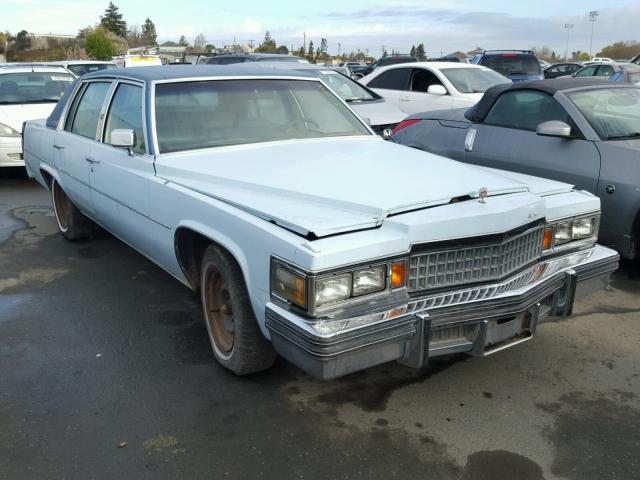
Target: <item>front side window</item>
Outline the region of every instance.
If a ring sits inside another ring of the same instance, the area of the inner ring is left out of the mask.
[[[451,82],[458,92],[466,94],[475,93],[483,93],[491,87],[499,84],[510,83],[512,82],[502,75],[490,69],[478,68],[445,68],[440,71]]]
[[[601,138],[605,140],[612,140],[636,138],[640,137],[640,89],[631,87],[632,88],[607,88],[574,92],[566,94],[576,106]]]
[[[143,105],[142,88],[131,84],[122,83],[117,87],[106,118],[104,138],[104,143],[111,144],[111,132],[116,129],[126,129],[134,131],[134,137],[135,141],[133,151],[142,154],[146,153],[146,150],[143,127]]]
[[[332,92],[319,82],[302,80],[216,80],[208,81],[166,83],[156,85],[155,108],[156,135],[160,153],[164,153],[224,146],[296,139],[344,136],[372,135],[366,127]]]
[[[112,83],[102,82],[93,82],[88,84],[83,91],[76,96],[70,110],[65,129],[82,136],[93,139],[96,137],[97,127],[101,110],[107,93]]]
[[[442,83],[439,79],[434,73],[429,70],[425,69],[413,69],[413,74],[411,84],[411,91],[418,92],[427,93],[429,86],[434,85],[442,85]]]
[[[485,118],[485,123],[492,125],[525,130],[535,131],[538,125],[547,121],[556,120],[571,124],[570,117],[561,105],[549,94],[532,90],[504,92],[497,100]]]
[[[603,65],[598,68],[596,75],[597,76],[609,76],[613,74],[614,70],[612,66],[610,65]]]
[[[575,76],[578,77],[587,77],[594,76],[595,72],[598,67],[596,66],[590,66],[582,69],[577,72]]]
[[[396,68],[387,71],[381,74],[369,82],[367,86],[373,88],[396,90],[406,90],[408,85],[408,81],[411,70],[410,68]]]
[[[52,73],[31,72],[27,73],[6,73],[0,75],[0,105],[13,104],[42,103],[57,103],[67,88],[74,80],[73,76],[67,73]]]

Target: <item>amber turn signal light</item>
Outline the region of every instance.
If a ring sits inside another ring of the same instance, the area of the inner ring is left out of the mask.
[[[543,239],[542,246],[543,250],[550,250],[553,244],[553,240],[554,236],[553,227],[546,227],[544,230],[543,235]]]
[[[401,262],[397,262],[392,264],[391,269],[391,288],[397,288],[401,287],[405,285],[405,262],[403,261]]]

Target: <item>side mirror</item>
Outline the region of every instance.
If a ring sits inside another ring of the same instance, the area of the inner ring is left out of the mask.
[[[111,145],[117,147],[127,148],[132,155],[132,149],[135,144],[135,132],[130,129],[115,129],[111,131]]]
[[[427,93],[429,94],[441,96],[447,95],[447,91],[445,87],[441,85],[430,85],[428,88]]]
[[[561,121],[554,120],[540,123],[536,129],[536,134],[543,136],[558,137],[567,138],[571,137],[571,127],[566,123]]]

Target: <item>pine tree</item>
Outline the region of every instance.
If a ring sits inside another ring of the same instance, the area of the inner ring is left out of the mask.
[[[119,12],[119,8],[112,2],[110,2],[104,14],[101,18],[101,25],[102,27],[120,37],[125,38],[127,33],[127,24],[123,19],[123,15]]]
[[[181,46],[189,47],[189,44],[185,36],[183,35],[181,35],[179,40],[178,43]]]
[[[416,55],[416,47],[414,46],[413,45],[410,51],[410,55],[413,57],[417,56]]]
[[[315,63],[314,52],[315,54],[314,49],[313,42],[314,41],[310,40],[307,52],[307,60],[312,63]]]
[[[277,53],[278,49],[275,39],[271,35],[269,31],[267,30],[263,41],[256,50],[257,52],[270,53]]]
[[[144,23],[141,28],[141,37],[144,45],[156,45],[157,41],[157,34],[155,24],[147,17]]]
[[[415,53],[416,58],[417,56],[418,61],[426,61],[427,59],[424,47],[424,44],[420,43],[417,47]]]

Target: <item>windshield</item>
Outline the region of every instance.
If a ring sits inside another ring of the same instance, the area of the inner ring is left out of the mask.
[[[24,73],[9,73],[0,75],[0,104],[16,104],[57,102],[73,80],[73,76],[67,73],[53,73],[28,72]]]
[[[601,138],[610,140],[636,138],[640,137],[640,88],[609,88],[584,91],[580,91],[567,94]]]
[[[492,69],[505,76],[513,74],[537,75],[541,74],[541,67],[535,56],[528,54],[499,54],[497,55],[488,55],[483,58],[481,62],[482,65]]]
[[[164,153],[224,146],[295,139],[367,135],[372,135],[364,124],[328,89],[319,82],[308,80],[210,80],[208,81],[167,83],[156,85],[155,105],[156,133],[160,152]]]
[[[459,92],[464,94],[475,93],[483,93],[492,86],[507,83],[512,83],[509,79],[498,73],[490,69],[476,68],[444,68],[440,70]]]
[[[348,102],[377,100],[381,97],[371,93],[364,88],[357,82],[337,72],[329,70],[299,70],[304,72],[308,72],[319,78],[323,81],[336,93],[344,100]]]
[[[101,64],[95,64],[78,64],[68,65],[67,69],[73,72],[77,76],[82,76],[94,72],[102,70],[107,69],[115,68],[115,65],[107,63]]]

